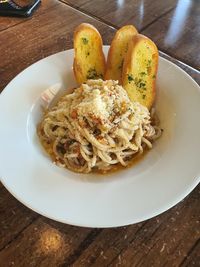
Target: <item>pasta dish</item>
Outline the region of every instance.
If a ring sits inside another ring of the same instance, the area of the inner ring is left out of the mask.
[[[137,102],[131,102],[125,90],[115,81],[110,80],[104,81],[100,79],[98,80],[89,80],[71,93],[61,97],[54,107],[46,111],[42,120],[38,127],[38,134],[41,142],[45,149],[57,165],[64,167],[76,172],[84,173],[88,173],[92,171],[107,171],[117,164],[127,166],[132,159],[140,153],[143,153],[144,149],[152,147],[152,142],[160,136],[161,132],[160,128],[153,123],[148,109]]]

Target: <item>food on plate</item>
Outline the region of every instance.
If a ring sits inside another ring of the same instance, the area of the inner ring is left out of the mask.
[[[42,144],[55,163],[60,166],[64,167],[76,172],[87,173],[94,171],[106,171],[111,170],[117,164],[127,166],[136,155],[143,153],[144,149],[152,147],[152,143],[161,133],[160,129],[155,125],[152,122],[150,113],[146,107],[137,102],[131,102],[125,90],[119,85],[117,81],[109,80],[104,81],[99,79],[97,80],[89,80],[84,84],[77,88],[70,94],[66,94],[58,101],[56,105],[49,110],[47,110],[38,127],[38,134]]]
[[[106,68],[105,59],[102,48],[102,39],[100,33],[90,24],[83,23],[76,28],[74,35],[74,62],[73,69],[76,80],[79,85],[72,93],[64,94],[52,108],[47,109],[37,129],[38,135],[43,146],[52,159],[57,165],[80,173],[99,172],[103,173],[114,170],[119,166],[127,166],[148,148],[152,148],[152,142],[160,136],[161,131],[156,121],[151,114],[153,104],[155,96],[155,81],[157,72],[158,60],[158,51],[156,46],[151,40],[144,36],[137,33],[136,29],[130,25],[125,26],[118,30],[112,42],[108,55],[107,70]]]
[[[74,36],[74,54],[75,52],[74,58],[73,69],[76,80],[80,85],[85,82],[89,79],[96,79],[100,78],[103,79],[105,74],[106,65],[105,61],[105,57],[103,51],[102,43],[102,39],[100,34],[95,27],[91,25],[86,23],[82,23],[75,29]]]
[[[127,92],[129,97],[130,97],[131,101],[136,101],[150,109],[154,103],[156,90],[155,86],[158,64],[158,50],[156,46],[153,41],[141,34],[138,34],[133,37],[129,43],[128,50],[126,54],[123,66],[122,77],[122,84],[124,88]]]
[[[132,25],[127,25],[122,27],[121,27],[116,33],[111,43],[108,54],[105,78],[107,80],[118,80],[120,84],[121,83],[123,63],[125,55],[127,52],[129,43],[132,38],[137,32],[136,28]]]

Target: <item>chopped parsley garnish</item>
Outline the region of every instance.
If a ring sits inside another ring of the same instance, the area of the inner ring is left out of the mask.
[[[142,79],[137,77],[135,78],[134,79],[132,74],[128,74],[128,81],[130,84],[133,80],[138,90],[139,89],[146,90],[146,81],[142,80]]]
[[[142,72],[141,71],[140,76],[144,77],[143,76],[147,75],[147,73],[146,72]]]
[[[86,55],[87,58],[90,54],[90,52],[87,52]]]
[[[150,67],[152,60],[148,60],[147,66]]]
[[[152,60],[148,60],[147,65],[147,73],[150,74],[151,70],[151,66]]]
[[[95,68],[92,68],[88,70],[88,73],[86,77],[88,79],[96,79],[100,78],[103,79],[103,75],[98,73],[97,72]]]
[[[145,99],[146,95],[142,95],[142,98]]]
[[[128,50],[128,43],[125,48],[125,54]]]
[[[153,75],[152,78],[155,79],[156,77],[156,75]]]
[[[123,65],[123,61],[125,60],[122,60],[120,65],[119,65],[118,69],[122,69]]]
[[[141,79],[138,79],[137,76],[134,80],[136,86],[141,89],[146,90],[146,82]]]
[[[88,44],[88,39],[84,37],[82,39],[83,44],[86,44],[84,45]]]
[[[141,82],[140,82],[138,86],[138,87],[143,89],[146,90],[146,86],[145,88],[146,84],[147,83]]]
[[[132,74],[128,74],[128,82],[131,83],[134,79]]]

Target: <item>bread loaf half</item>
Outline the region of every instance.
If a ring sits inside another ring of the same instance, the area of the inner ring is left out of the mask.
[[[100,34],[95,27],[91,25],[86,23],[82,23],[75,29],[74,36],[74,54],[75,52],[74,58],[73,69],[76,80],[79,84],[86,82],[86,80],[91,79],[96,79],[100,78],[103,79],[105,74],[106,67],[104,53],[103,55],[102,39]]]
[[[155,98],[156,89],[155,86],[158,64],[158,59],[159,57],[157,48],[153,41],[146,37],[140,34],[138,34],[133,37],[129,43],[128,51],[125,57],[122,74],[122,84],[124,88],[127,92],[129,96],[132,101],[136,101],[147,107],[149,110],[152,106]]]
[[[132,25],[128,25],[121,27],[116,33],[111,43],[108,54],[106,70],[105,79],[107,80],[111,79],[112,80],[118,80],[120,84],[121,83],[122,73],[123,64],[125,55],[127,52],[128,48],[128,44],[131,39],[137,32],[136,28]]]

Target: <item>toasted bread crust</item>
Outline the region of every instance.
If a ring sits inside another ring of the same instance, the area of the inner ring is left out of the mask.
[[[121,83],[123,63],[125,55],[128,49],[128,44],[131,39],[137,32],[136,28],[132,25],[128,25],[121,27],[116,33],[111,43],[111,45],[108,53],[106,70],[105,79],[107,80],[111,79],[114,80],[118,80],[120,84]]]
[[[156,91],[155,85],[158,65],[158,50],[156,46],[152,40],[143,35],[139,34],[135,35],[129,43],[128,51],[125,57],[122,74],[122,84],[129,96],[132,101],[137,101],[143,105],[150,109],[154,103]]]
[[[100,78],[104,79],[106,65],[105,61],[105,57],[103,53],[103,47],[101,35],[95,27],[91,25],[86,23],[82,23],[75,29],[74,36],[74,51],[75,53],[74,58],[73,69],[76,80],[79,84],[84,83],[86,80],[91,79]]]

